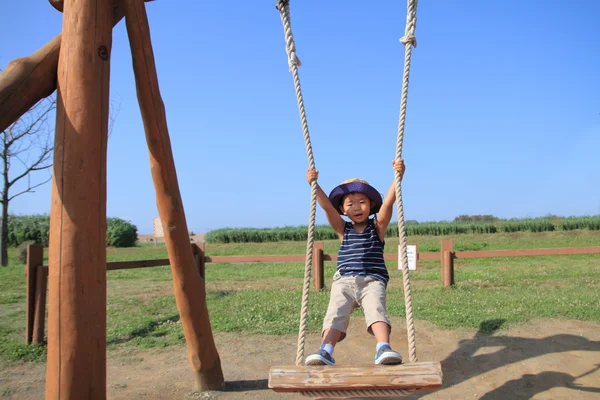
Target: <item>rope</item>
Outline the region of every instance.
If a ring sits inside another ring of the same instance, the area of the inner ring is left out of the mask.
[[[295,44],[292,33],[289,6],[289,0],[277,0],[276,8],[279,10],[284,30],[289,68],[293,75],[294,83],[304,136],[309,166],[315,168],[314,161],[298,71],[301,62],[297,56]],[[395,171],[395,184],[397,203],[399,237],[402,259],[402,267],[407,324],[407,331],[410,363],[417,361],[410,281],[408,266],[400,174]],[[401,103],[396,152],[396,159],[401,158],[404,133],[411,57],[412,47],[416,47],[416,39],[414,34],[416,27],[416,13],[418,0],[408,0],[408,5],[405,35],[399,40],[405,47],[405,56]],[[312,255],[314,240],[314,231],[316,208],[316,180],[311,185],[311,200],[304,279],[296,365],[303,365],[304,349],[308,311],[308,302],[312,265]],[[332,398],[392,396],[405,396],[413,393],[414,389],[400,390],[342,390],[320,391],[301,391],[302,395],[312,397],[328,397]]]
[[[299,392],[301,395],[306,397],[331,398],[371,397],[383,397],[406,396],[410,395],[414,393],[414,389],[371,389],[367,390],[336,390],[314,391],[307,391]]]
[[[291,27],[289,4],[289,0],[278,0],[276,7],[279,11],[283,25],[286,45],[286,50],[288,57],[288,64],[293,76],[294,83],[305,143],[309,167],[315,169],[315,164],[310,139],[308,126],[298,71],[298,67],[301,63],[296,54],[296,49]],[[301,312],[297,350],[296,361],[296,365],[300,366],[304,364],[304,348],[306,335],[308,314],[308,303],[311,277],[314,236],[315,219],[316,215],[316,194],[317,182],[313,181],[311,185],[310,210],[309,219],[307,245],[302,298],[301,305]]]
[[[407,326],[407,330],[409,357],[409,362],[417,362],[415,331],[413,316],[411,291],[407,255],[407,248],[401,185],[401,181],[399,172],[395,171],[395,184],[398,220],[399,242],[401,254]],[[404,68],[399,122],[398,131],[396,153],[396,159],[401,159],[404,134],[407,103],[409,78],[412,47],[416,45],[416,39],[414,35],[416,27],[416,13],[418,0],[408,0],[407,7],[407,16],[405,32],[405,36],[400,39],[405,48]]]

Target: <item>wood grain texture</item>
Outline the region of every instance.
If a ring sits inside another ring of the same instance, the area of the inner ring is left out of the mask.
[[[0,74],[0,131],[4,130],[18,119],[40,100],[51,95],[57,88],[57,70],[62,38],[62,32],[34,53],[28,56],[12,60]],[[120,4],[113,9],[113,27],[124,17],[124,7]]]
[[[58,63],[56,128],[50,218],[48,332],[48,348],[46,382],[46,399],[69,399],[106,398],[106,166],[109,99],[110,55],[112,41],[113,5],[105,0],[66,0],[63,18],[62,41]]]
[[[205,284],[198,271],[190,243],[183,203],[180,192],[168,129],[165,109],[160,93],[148,21],[143,0],[124,0],[127,31],[130,43],[137,94],[145,130],[150,159],[150,166],[156,194],[156,200],[160,218],[163,225],[164,236],[172,272],[174,293],[187,345],[189,362],[194,374],[196,390],[218,390],[223,388],[224,382],[219,355],[213,338],[206,301]]]
[[[442,384],[442,371],[440,362],[418,362],[393,366],[375,365],[371,364],[354,366],[275,366],[270,369],[268,387],[277,392],[290,392],[318,390],[342,390],[407,389],[434,390],[440,388]]]

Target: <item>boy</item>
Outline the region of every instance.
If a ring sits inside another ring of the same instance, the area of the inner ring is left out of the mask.
[[[383,254],[385,233],[391,218],[396,197],[394,183],[390,186],[383,202],[380,194],[364,180],[352,179],[344,182],[332,190],[328,197],[317,183],[317,200],[326,213],[328,221],[340,238],[341,244],[338,255],[337,270],[333,278],[328,309],[323,323],[322,344],[319,351],[308,356],[304,362],[308,365],[334,365],[335,361],[332,356],[335,345],[345,338],[350,316],[355,308],[361,307],[367,324],[367,331],[377,339],[375,364],[399,364],[403,361],[400,354],[391,349],[389,342],[391,324],[386,311],[386,288],[389,277],[384,261]],[[392,162],[394,170],[399,172],[402,180],[405,169],[403,160],[399,159]],[[306,174],[309,184],[318,179],[318,171],[310,168]],[[348,217],[351,222],[346,222],[341,215]],[[373,219],[369,218],[372,214],[377,214]]]

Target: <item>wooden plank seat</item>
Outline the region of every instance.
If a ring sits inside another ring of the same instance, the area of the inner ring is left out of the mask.
[[[417,362],[392,366],[388,365],[376,365],[372,364],[352,366],[274,366],[270,368],[268,387],[275,392],[339,391],[350,390],[354,391],[363,390],[404,390],[408,389],[421,390],[434,390],[442,387],[442,371],[440,362]]]

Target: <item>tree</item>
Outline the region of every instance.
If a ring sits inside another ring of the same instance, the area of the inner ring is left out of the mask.
[[[0,173],[2,180],[0,200],[2,207],[2,217],[0,227],[0,263],[3,267],[8,265],[7,249],[8,245],[8,209],[10,201],[17,197],[26,193],[31,193],[36,188],[50,181],[51,175],[40,177],[39,172],[49,169],[52,165],[53,140],[52,136],[53,130],[48,124],[48,118],[56,108],[56,101],[53,96],[40,101],[19,119],[2,132],[0,139]],[[18,182],[22,183],[15,193],[11,195],[11,191]]]

